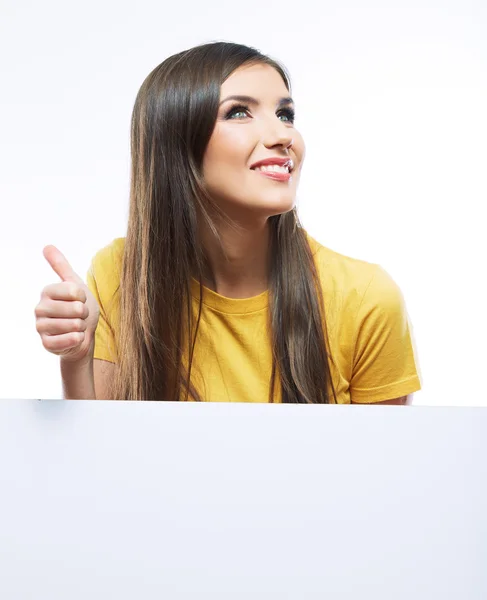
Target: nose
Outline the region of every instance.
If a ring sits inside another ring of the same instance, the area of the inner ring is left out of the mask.
[[[272,123],[268,124],[263,132],[262,139],[263,144],[268,148],[280,147],[287,150],[291,148],[294,142],[291,134],[292,130],[284,122],[274,118]]]

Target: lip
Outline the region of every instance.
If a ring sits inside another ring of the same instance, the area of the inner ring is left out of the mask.
[[[292,159],[288,157],[287,158],[281,157],[270,157],[254,163],[250,167],[251,171],[255,169],[262,166],[273,165],[277,165],[283,167],[289,167],[290,174],[294,168],[294,163]]]
[[[292,174],[290,173],[266,172],[264,171],[256,171],[257,174],[272,180],[282,182],[289,182],[292,178]]]

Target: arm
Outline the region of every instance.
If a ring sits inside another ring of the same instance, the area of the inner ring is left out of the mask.
[[[114,400],[110,395],[109,388],[109,382],[112,381],[115,375],[116,365],[113,363],[105,360],[95,359],[94,362],[94,382],[96,393],[96,399],[103,400]]]
[[[356,335],[354,340],[352,370],[350,385],[351,403],[404,405],[411,404],[413,393],[421,388],[418,369],[408,316],[401,290],[388,274],[381,268],[377,268],[367,288],[356,316]]]
[[[84,282],[74,271],[62,253],[55,246],[46,246],[43,251],[46,259],[60,278],[62,282],[46,286],[41,293],[41,298],[35,310],[36,320],[36,328],[46,349],[60,357],[60,366],[62,379],[63,395],[64,399],[95,399],[93,366],[94,337],[99,317],[98,303]]]
[[[93,360],[90,355],[86,360],[82,360],[74,362],[61,358],[61,373],[64,399],[96,399],[95,393],[93,367]]]
[[[108,382],[113,378],[115,370],[115,365],[107,361],[89,358],[91,359],[85,361],[71,362],[61,359],[61,371],[63,386],[63,395],[64,399],[69,399],[106,400],[110,399]]]

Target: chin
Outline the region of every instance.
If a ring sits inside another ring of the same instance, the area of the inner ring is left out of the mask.
[[[294,209],[296,205],[296,201],[295,197],[285,197],[287,198],[280,197],[282,198],[277,198],[273,201],[268,198],[262,200],[262,201],[258,206],[259,209],[266,212],[269,216],[273,216],[289,212]]]
[[[294,205],[289,205],[278,207],[272,208],[270,206],[268,211],[267,209],[266,215],[269,217],[285,214],[292,211],[296,205],[292,204]]]
[[[267,218],[292,211],[296,205],[296,198],[294,194],[285,194],[282,193],[273,195],[265,194],[261,194],[249,199],[249,197],[228,199],[221,205],[226,206],[229,215],[235,218],[260,218]]]

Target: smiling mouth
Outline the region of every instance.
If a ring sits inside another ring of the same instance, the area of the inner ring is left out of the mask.
[[[283,174],[288,174],[288,175],[294,171],[295,166],[294,162],[292,158],[272,157],[259,161],[255,162],[250,168],[255,171],[272,174],[273,173]]]
[[[259,171],[265,173],[277,173],[290,174],[292,165],[281,166],[277,165],[263,165],[255,168],[252,170]]]

